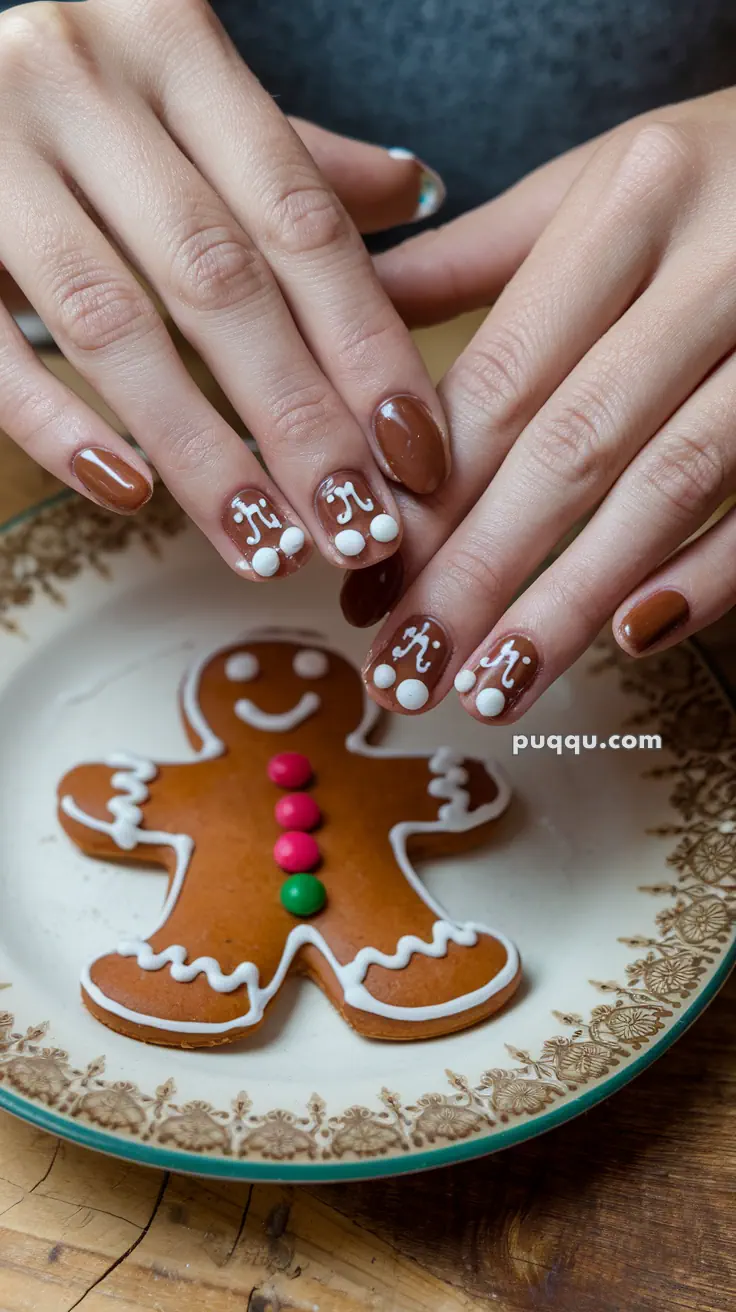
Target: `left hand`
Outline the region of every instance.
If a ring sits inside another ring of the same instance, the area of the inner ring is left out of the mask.
[[[464,707],[481,722],[513,721],[586,649],[611,614],[619,644],[633,654],[665,646],[715,620],[736,601],[736,514],[732,511],[688,546],[683,546],[736,487],[736,90],[731,89],[630,122],[539,171],[494,202],[438,231],[412,240],[376,261],[384,284],[407,318],[427,322],[492,300],[510,278],[477,335],[444,379],[441,392],[453,433],[455,474],[445,488],[420,504],[403,497],[405,579],[410,585],[382,628],[366,665],[367,686],[375,699],[393,710],[427,710],[445,695],[456,678]],[[525,583],[578,522],[594,512],[573,542],[523,591]]]

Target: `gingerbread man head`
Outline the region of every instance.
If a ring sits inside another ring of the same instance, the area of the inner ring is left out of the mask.
[[[305,639],[303,644],[266,637],[228,648],[193,671],[183,687],[182,700],[187,729],[196,746],[207,745],[208,735],[233,749],[245,750],[254,739],[288,734],[291,744],[308,754],[313,743],[324,744],[325,736],[343,743],[349,734],[361,724],[364,712],[364,693],[357,671],[342,657]]]

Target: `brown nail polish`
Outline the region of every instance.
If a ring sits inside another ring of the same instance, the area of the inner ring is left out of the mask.
[[[673,589],[663,589],[645,598],[630,609],[620,624],[620,632],[632,649],[638,653],[642,653],[674,632],[688,621],[690,614],[689,605],[683,594]]]
[[[264,580],[275,576],[284,577],[295,572],[307,559],[305,534],[302,528],[290,521],[264,492],[256,488],[246,488],[237,493],[226,507],[222,522],[228,535],[242,553],[243,559],[238,563],[241,570],[252,577]]]
[[[361,474],[351,471],[341,471],[323,480],[315,495],[315,507],[318,518],[336,551],[346,561],[354,560],[356,564],[372,564],[393,552],[400,535],[400,527],[397,519],[386,510]]]
[[[477,712],[484,718],[497,718],[509,711],[532,681],[539,667],[539,658],[535,647],[529,639],[520,635],[512,635],[499,639],[487,654],[474,666],[461,669],[455,679],[455,688],[460,694],[469,698]]]
[[[429,616],[410,616],[395,632],[391,640],[368,662],[366,679],[370,686],[383,694],[382,701],[389,709],[411,713],[421,711],[429,701],[432,692],[439,682],[451,656],[452,644],[448,635],[438,621]]]
[[[386,400],[378,408],[372,421],[375,439],[393,475],[409,490],[418,494],[431,494],[443,483],[449,471],[449,461],[442,433],[426,406],[417,398],[407,395],[397,395]]]
[[[117,453],[100,447],[90,447],[77,452],[71,462],[72,471],[81,484],[105,507],[118,513],[131,514],[140,509],[152,496],[152,486],[146,477]]]
[[[340,605],[345,618],[353,627],[366,628],[376,624],[388,613],[400,596],[403,586],[405,570],[400,552],[363,570],[351,571],[345,578],[340,595]]]

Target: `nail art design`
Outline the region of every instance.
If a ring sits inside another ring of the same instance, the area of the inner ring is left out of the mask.
[[[78,451],[74,456],[71,463],[72,472],[83,486],[105,507],[118,513],[133,514],[149,500],[152,494],[152,486],[148,479],[120,455],[104,448],[90,447]]]
[[[373,430],[376,443],[382,453],[393,476],[409,490],[419,495],[432,493],[443,483],[449,472],[449,462],[444,437],[434,418],[426,407],[418,398],[408,395],[397,395],[387,399],[377,409],[373,418]]]
[[[620,632],[632,650],[639,655],[661,641],[686,624],[690,616],[690,610],[687,600],[682,593],[673,589],[662,589],[637,603],[627,612],[620,624]]]
[[[346,559],[356,559],[362,564],[373,564],[388,554],[400,531],[397,519],[385,511],[361,474],[349,471],[343,471],[326,478],[318,487],[315,499],[315,508],[321,525],[332,541],[337,551]]]
[[[378,623],[392,608],[399,597],[403,588],[405,570],[400,551],[395,554],[365,569],[351,571],[346,575],[340,594],[340,605],[345,618],[353,627],[366,628]]]
[[[223,519],[223,526],[228,535],[243,554],[243,558],[238,564],[239,569],[265,579],[277,576],[283,577],[296,571],[307,560],[304,551],[306,543],[304,531],[296,525],[290,524],[285,516],[262,491],[248,487],[236,494],[227,506]]]
[[[412,160],[417,164],[420,170],[419,190],[416,209],[410,222],[418,222],[434,215],[440,208],[446,198],[446,187],[440,175],[421,160],[411,151],[405,148],[396,147],[388,149],[388,154],[393,158],[399,160]]]
[[[412,712],[420,711],[427,704],[447,665],[452,651],[451,640],[438,621],[426,616],[412,616],[394,633],[393,637],[369,663],[367,678],[374,688],[386,694],[386,701],[390,709]]]
[[[510,710],[534,678],[539,667],[539,658],[535,647],[529,639],[520,634],[498,639],[487,656],[481,657],[476,666],[461,669],[455,677],[454,686],[462,696],[471,696],[476,710],[483,718],[496,718]]]

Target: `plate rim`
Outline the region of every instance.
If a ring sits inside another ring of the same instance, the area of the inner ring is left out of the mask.
[[[203,1154],[178,1148],[173,1149],[114,1134],[61,1114],[0,1085],[0,1109],[59,1138],[107,1155],[155,1169],[229,1181],[286,1183],[346,1182],[416,1173],[486,1156],[551,1131],[589,1110],[633,1081],[678,1041],[715,998],[736,965],[736,937],[705,986],[659,1038],[652,1041],[622,1069],[611,1073],[591,1088],[576,1091],[562,1103],[516,1123],[469,1139],[417,1150],[406,1156],[371,1157],[365,1160],[310,1162],[270,1162]],[[31,505],[0,524],[1,537],[45,511],[76,498],[73,490],[64,489]],[[732,709],[736,711],[736,699],[697,642],[690,640]]]

